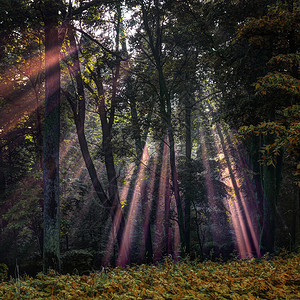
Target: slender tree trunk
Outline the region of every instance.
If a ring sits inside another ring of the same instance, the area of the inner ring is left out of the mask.
[[[137,157],[139,161],[142,157],[144,145],[143,144],[141,136],[141,131],[138,120],[137,108],[136,107],[136,102],[134,98],[130,98],[132,99],[129,99],[129,103],[131,112],[131,119],[133,130],[133,137],[135,142]],[[130,90],[131,86],[128,82],[128,87]]]
[[[298,187],[296,186],[295,185],[294,196],[294,201],[295,199],[294,205],[293,220],[292,224],[291,237],[292,235],[293,250],[296,250],[298,246],[299,248],[300,242],[300,191]]]
[[[162,119],[167,128],[169,141],[170,153],[171,179],[172,179],[173,189],[177,208],[179,231],[180,233],[181,249],[183,255],[185,252],[185,240],[184,219],[181,200],[179,192],[179,188],[177,171],[176,164],[175,150],[174,133],[171,120],[172,114],[171,101],[169,92],[167,88],[166,82],[163,70],[162,57],[162,35],[161,18],[161,14],[159,6],[159,0],[154,0],[156,18],[155,23],[155,30],[152,31],[149,26],[148,12],[147,12],[144,1],[141,1],[142,16],[143,20],[143,24],[147,33],[148,41],[152,54],[154,58],[155,64],[158,74],[158,80],[160,92],[160,106]]]
[[[171,254],[172,246],[171,240],[170,221],[170,204],[171,204],[169,180],[169,170],[167,171],[166,180],[165,178],[166,183],[165,200],[165,212],[164,223],[165,229],[164,227],[165,235],[166,255],[167,255]]]
[[[185,163],[186,169],[188,173],[187,175],[188,177],[188,182],[187,189],[185,195],[185,231],[186,253],[190,255],[190,226],[191,204],[191,188],[190,184],[192,179],[191,173],[187,170],[190,170],[191,166],[191,152],[192,148],[191,129],[191,108],[188,99],[186,99],[185,106],[185,114],[186,138],[185,145],[186,159]]]
[[[60,271],[60,212],[59,189],[59,150],[60,128],[60,74],[59,57],[60,49],[58,41],[58,9],[59,1],[54,1],[46,0],[44,13],[45,17],[45,115],[44,128],[43,161],[44,197],[44,225],[43,260],[43,269],[45,273],[49,268]]]
[[[257,217],[257,223],[259,227],[260,231],[262,231],[263,223],[263,193],[261,168],[259,162],[259,137],[252,137],[251,141],[250,142],[250,156],[251,168],[254,174],[253,175],[253,179],[255,188],[255,192],[258,210]]]
[[[110,131],[106,120],[105,127],[102,126],[103,132],[103,137],[105,156],[105,160],[109,183],[109,196],[108,198],[99,180],[96,170],[89,152],[84,130],[85,114],[85,98],[84,87],[81,73],[77,47],[73,31],[71,27],[69,27],[70,53],[73,63],[70,69],[71,74],[75,77],[77,88],[78,98],[76,104],[69,93],[65,93],[71,106],[73,112],[78,138],[82,154],[92,182],[93,186],[100,201],[109,211],[113,221],[116,216],[118,211],[121,211],[121,208],[118,196],[118,192],[116,182],[116,177],[111,148],[111,144]],[[121,213],[119,229],[117,235],[118,246],[120,246],[125,223],[123,214]],[[103,106],[100,115],[102,121],[103,119],[102,113],[104,111]]]
[[[168,133],[170,148],[170,155],[171,177],[173,186],[173,190],[175,198],[177,208],[178,220],[179,229],[182,255],[183,254],[184,254],[186,250],[185,243],[184,219],[181,200],[179,192],[179,187],[177,169],[176,165],[175,152],[175,146],[173,132],[173,128],[169,127]]]
[[[6,183],[5,168],[4,163],[2,157],[2,148],[0,148],[0,202],[1,204],[4,199],[4,198],[6,187]]]

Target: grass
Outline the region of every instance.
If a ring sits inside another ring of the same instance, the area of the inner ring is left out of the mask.
[[[0,283],[0,299],[300,299],[300,254],[291,254],[287,256],[280,256],[270,259],[266,257],[261,259],[241,260],[234,260],[226,263],[206,261],[202,263],[185,261],[174,264],[170,259],[159,265],[145,265],[122,268],[110,268],[87,276],[71,275],[56,275],[52,271],[48,275],[38,274],[35,278],[25,277],[18,281],[14,280],[7,282]]]

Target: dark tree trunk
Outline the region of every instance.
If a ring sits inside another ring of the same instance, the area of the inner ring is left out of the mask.
[[[141,131],[138,120],[137,108],[136,107],[136,102],[134,98],[130,98],[132,99],[129,99],[129,103],[131,112],[131,119],[133,130],[133,136],[135,143],[136,148],[136,152],[138,160],[140,160],[142,157],[143,152],[144,144],[142,141],[141,135]],[[128,84],[128,88],[130,88],[129,83]]]
[[[298,186],[295,186],[294,195],[294,206],[293,219],[291,232],[291,236],[293,245],[292,250],[296,250],[298,246],[299,248],[300,242],[300,191]]]
[[[165,237],[166,251],[165,255],[167,255],[167,256],[171,254],[172,246],[172,242],[171,244],[172,239],[171,235],[170,218],[170,204],[171,204],[169,180],[169,169],[165,180],[166,181],[165,186],[166,184],[165,199],[165,212],[164,223],[165,227],[164,229],[165,233]]]
[[[279,190],[276,185],[276,167],[272,165],[263,165],[263,188],[264,192],[263,207],[263,226],[261,236],[261,245],[262,253],[270,252],[270,253],[274,252],[275,234],[275,221],[276,205],[277,193]],[[264,144],[267,145],[273,143],[273,138],[270,136],[264,136]]]
[[[58,9],[59,1],[54,1],[46,0],[44,13],[45,17],[45,109],[44,132],[43,155],[43,169],[44,191],[44,222],[43,257],[43,269],[45,273],[49,268],[60,271],[60,212],[59,189],[59,150],[60,128],[60,74],[59,57],[60,49],[58,41]]]
[[[6,183],[5,168],[4,163],[2,157],[2,148],[0,148],[0,202],[1,204],[4,199],[4,198],[6,187]]]
[[[191,204],[191,192],[192,186],[191,188],[190,184],[192,180],[191,172],[188,171],[189,170],[191,169],[191,152],[192,148],[191,129],[191,108],[188,99],[186,99],[185,106],[185,115],[186,137],[185,146],[186,158],[185,167],[187,171],[188,172],[187,177],[188,175],[188,184],[187,189],[185,195],[185,234],[186,250],[186,254],[190,255],[190,226]]]
[[[158,79],[160,95],[160,103],[161,115],[163,123],[166,126],[168,133],[170,152],[171,177],[176,204],[177,207],[178,221],[180,235],[181,249],[183,255],[186,249],[185,242],[184,217],[183,213],[181,200],[179,192],[179,186],[177,173],[175,152],[174,133],[172,123],[172,112],[170,95],[167,87],[165,78],[163,70],[162,57],[162,37],[161,18],[161,14],[159,6],[159,1],[154,1],[155,9],[155,30],[152,31],[149,26],[148,12],[143,1],[141,1],[141,5],[143,22],[147,35],[149,44],[158,74]]]
[[[263,195],[262,178],[261,167],[259,163],[260,158],[259,151],[259,137],[252,137],[251,141],[250,142],[250,158],[251,168],[254,174],[253,175],[253,182],[255,189],[255,193],[257,206],[258,208],[257,221],[260,231],[262,231],[263,223]]]

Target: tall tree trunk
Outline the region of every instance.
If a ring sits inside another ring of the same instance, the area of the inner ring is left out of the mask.
[[[59,189],[59,150],[60,128],[60,74],[59,57],[60,49],[58,39],[58,11],[59,1],[46,0],[44,13],[45,17],[45,109],[44,132],[43,155],[43,169],[44,191],[44,231],[43,254],[43,269],[45,273],[49,268],[60,271],[60,212]]]
[[[191,167],[191,152],[192,148],[191,129],[191,110],[190,103],[188,99],[185,99],[185,125],[186,133],[185,148],[186,156],[185,167],[187,171],[188,172],[187,177],[188,175],[188,184],[187,189],[185,195],[185,234],[186,252],[189,256],[190,252],[190,229],[191,201],[191,188],[190,184],[192,179],[191,172],[188,171]]]
[[[141,135],[141,131],[138,120],[138,116],[137,111],[135,97],[134,99],[133,93],[130,93],[131,95],[129,102],[131,113],[131,121],[133,129],[133,136],[135,143],[137,158],[139,161],[142,157],[144,145],[144,144],[142,141]],[[130,79],[128,79],[128,83],[127,85],[130,92],[131,89],[131,85],[129,82]]]
[[[262,253],[270,252],[274,252],[275,234],[275,219],[276,207],[277,191],[279,191],[276,186],[276,167],[272,165],[263,165],[263,188],[264,192],[263,207],[263,226],[261,236],[261,243]],[[267,145],[273,143],[273,138],[270,136],[264,136],[264,144]]]
[[[159,6],[159,0],[154,1],[156,17],[155,24],[155,32],[150,30],[149,24],[148,13],[146,9],[144,1],[141,1],[142,16],[143,20],[143,24],[147,33],[148,41],[152,54],[154,58],[155,64],[158,74],[158,79],[160,95],[160,105],[162,120],[166,126],[168,134],[170,151],[170,155],[171,177],[176,204],[177,207],[178,221],[180,235],[181,249],[183,255],[186,249],[185,242],[184,217],[183,213],[181,200],[179,192],[179,187],[176,163],[175,148],[174,136],[174,132],[172,124],[172,111],[170,95],[167,86],[163,70],[162,57],[162,35],[161,18],[161,14]]]
[[[0,151],[0,202],[1,204],[3,200],[4,202],[4,198],[6,187],[6,183],[5,168],[4,163],[2,157],[2,153],[3,149],[1,146]]]
[[[259,148],[260,150],[259,141],[260,137],[253,137],[250,141],[250,158],[251,168],[254,174],[253,175],[253,182],[255,189],[255,193],[258,210],[257,215],[257,223],[259,227],[260,231],[262,231],[263,223],[263,195],[262,178],[261,167],[259,163],[260,158],[259,155]]]

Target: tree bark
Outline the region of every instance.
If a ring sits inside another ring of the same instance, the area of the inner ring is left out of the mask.
[[[263,226],[261,236],[261,249],[263,254],[267,252],[274,253],[275,233],[275,219],[276,207],[277,191],[279,191],[276,186],[276,167],[272,165],[263,165],[263,188],[264,192],[263,207]],[[264,144],[267,145],[273,143],[273,138],[270,136],[264,136]]]
[[[59,57],[60,49],[58,41],[58,11],[59,1],[54,1],[46,0],[44,13],[45,17],[45,113],[44,128],[43,151],[43,169],[44,191],[44,231],[43,254],[43,269],[45,273],[49,268],[60,271],[60,212],[59,189],[59,150],[60,128],[60,74]]]
[[[191,129],[191,109],[190,104],[188,99],[186,99],[185,102],[185,126],[186,132],[185,149],[186,155],[185,159],[186,159],[185,163],[186,169],[188,173],[187,175],[188,177],[188,184],[187,189],[185,195],[185,231],[186,253],[190,255],[190,226],[191,204],[191,194],[190,192],[191,188],[190,184],[192,179],[191,174],[188,170],[190,170],[191,166],[191,152],[192,148]]]

